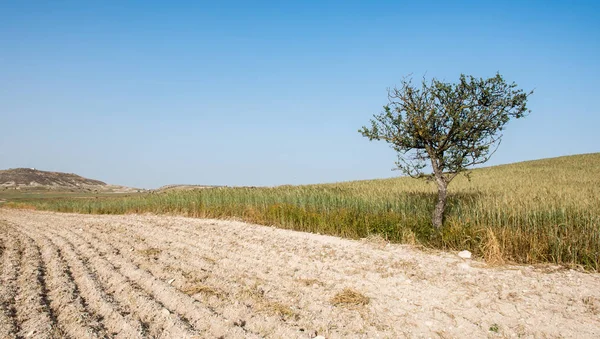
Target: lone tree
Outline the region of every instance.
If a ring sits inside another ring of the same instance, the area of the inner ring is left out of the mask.
[[[403,78],[400,88],[388,89],[388,104],[384,106],[384,111],[373,118],[370,127],[363,127],[358,131],[370,140],[384,140],[399,154],[396,164],[401,171],[412,177],[423,177],[436,180],[438,190],[438,198],[432,218],[433,225],[438,229],[442,227],[447,197],[447,185],[460,173],[465,171],[469,166],[485,163],[497,149],[502,137],[500,133],[510,118],[521,118],[530,113],[526,106],[527,99],[534,91],[527,93],[517,87],[515,83],[507,84],[500,74],[488,79],[478,79],[472,76],[461,75],[458,83],[445,83],[434,78],[429,82],[423,79],[420,87],[413,85],[411,77]],[[426,166],[429,161],[433,174],[424,175],[423,170]]]

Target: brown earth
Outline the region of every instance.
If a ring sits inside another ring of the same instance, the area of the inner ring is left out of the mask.
[[[247,224],[235,221],[207,220],[147,215],[97,216],[0,209],[0,337],[70,338],[148,338],[311,338],[318,335],[327,338],[595,338],[600,337],[600,275],[557,268],[517,266],[487,267],[483,262],[460,259],[455,253],[427,252],[409,246],[391,245],[376,239],[356,241]]]

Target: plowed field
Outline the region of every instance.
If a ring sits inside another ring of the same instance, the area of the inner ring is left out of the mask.
[[[0,209],[0,338],[149,338],[311,338],[318,335],[327,338],[474,338],[497,337],[548,338],[600,338],[600,276],[561,268],[513,266],[491,268],[480,262],[460,259],[455,253],[428,252],[405,246],[386,244],[378,240],[356,241],[290,231],[232,221],[207,220],[160,216],[97,216]]]

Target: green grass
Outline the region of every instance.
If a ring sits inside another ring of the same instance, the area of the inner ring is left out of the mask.
[[[450,195],[445,226],[441,232],[435,232],[431,226],[431,215],[435,201],[436,189],[433,183],[411,178],[400,178],[302,186],[283,186],[272,188],[220,188],[191,191],[180,191],[115,198],[75,199],[64,198],[23,200],[5,203],[10,207],[24,207],[56,211],[101,214],[150,213],[183,215],[195,217],[226,218],[235,217],[246,221],[297,230],[357,238],[378,234],[392,242],[421,244],[428,247],[450,250],[469,250],[479,257],[522,263],[555,263],[599,271],[600,264],[600,153],[596,153],[525,162],[473,170],[470,181],[460,175],[449,186]]]

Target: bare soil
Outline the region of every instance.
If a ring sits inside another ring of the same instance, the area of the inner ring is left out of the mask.
[[[312,338],[318,335],[327,338],[600,338],[600,276],[551,266],[513,266],[491,267],[482,262],[461,259],[454,253],[425,251],[405,245],[390,245],[379,239],[356,241],[229,221],[145,215],[98,216],[0,209],[0,338],[145,338]]]

